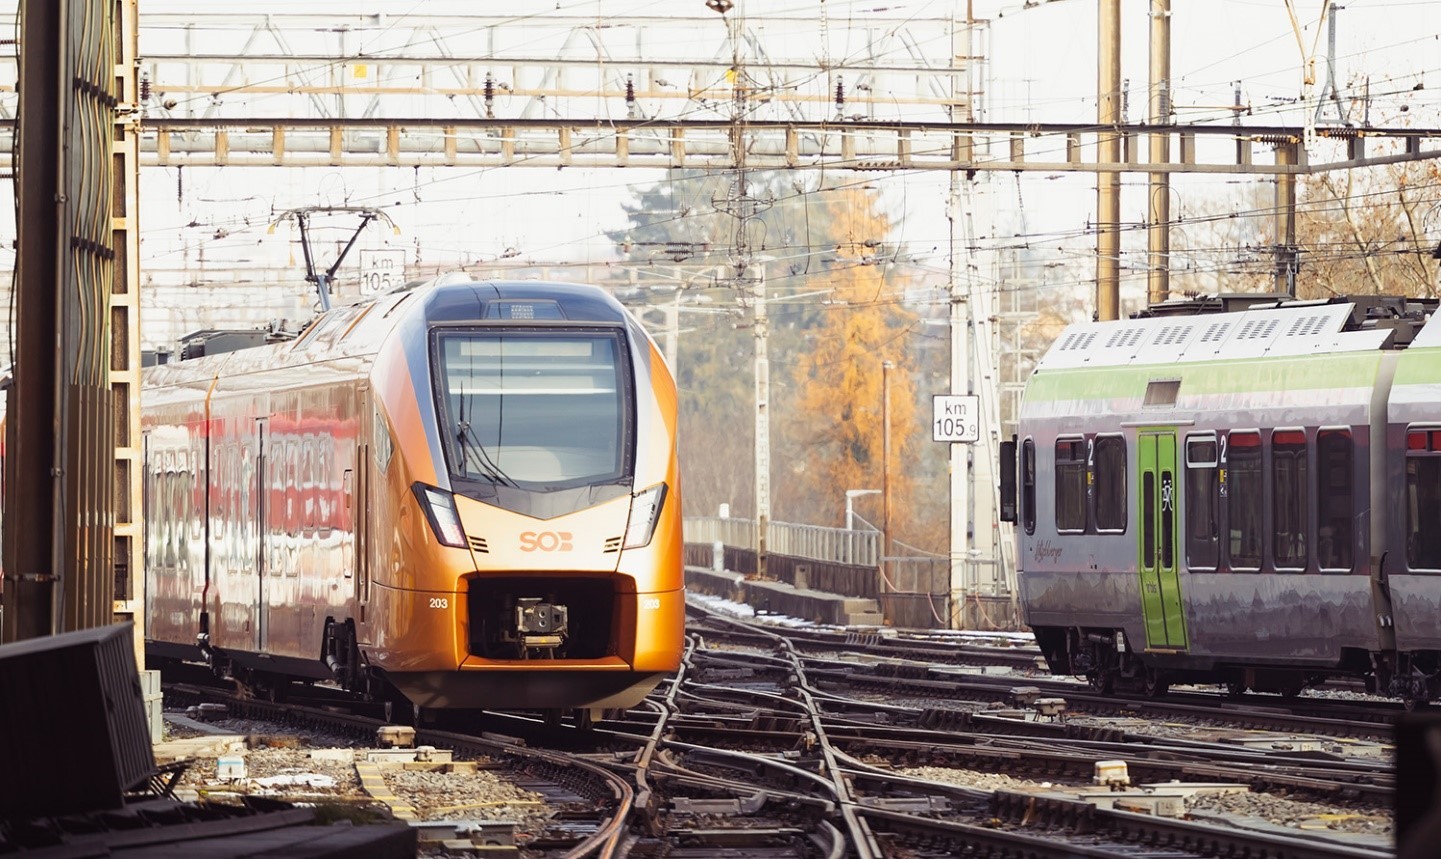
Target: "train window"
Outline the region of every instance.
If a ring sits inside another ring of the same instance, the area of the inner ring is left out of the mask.
[[[1120,436],[1098,436],[1095,440],[1095,520],[1097,531],[1124,532],[1127,524],[1127,504],[1126,447],[1124,438]]]
[[[1064,439],[1056,441],[1055,452],[1055,483],[1056,527],[1059,532],[1084,532],[1087,526],[1086,471],[1086,442],[1082,439]]]
[[[1021,504],[1022,510],[1022,523],[1026,534],[1034,534],[1036,523],[1036,458],[1034,441],[1028,437],[1023,443],[1022,452]]]
[[[322,436],[316,439],[316,469],[315,488],[317,516],[316,526],[319,537],[323,539],[328,538],[331,534],[335,516],[335,490],[332,463],[333,457],[332,451],[334,440],[332,436]]]
[[[1408,566],[1412,569],[1441,570],[1441,439],[1436,431],[1412,430],[1407,435],[1406,478],[1405,496]]]
[[[266,494],[264,506],[264,543],[269,552],[266,561],[266,571],[273,576],[283,572],[283,562],[281,551],[285,509],[284,459],[285,453],[283,440],[272,435],[267,438],[264,456]]]
[[[1271,452],[1273,539],[1274,564],[1277,568],[1304,569],[1309,563],[1308,445],[1304,430],[1277,430],[1272,433]]]
[[[1186,443],[1185,515],[1184,524],[1186,564],[1191,569],[1214,569],[1218,566],[1219,504],[1219,493],[1217,443],[1214,436],[1190,437]]]
[[[1263,535],[1264,485],[1262,470],[1262,451],[1260,434],[1253,432],[1234,432],[1229,434],[1227,441],[1226,479],[1229,534],[1229,558],[1232,568],[1257,570],[1261,567]]]
[[[624,362],[624,346],[618,331],[559,329],[546,330],[486,330],[444,331],[437,335],[437,391],[445,423],[444,436],[452,468],[462,478],[490,484],[540,490],[615,484],[630,474],[632,458],[628,426],[633,407]]]
[[[1160,567],[1168,571],[1175,568],[1175,480],[1173,472],[1164,469],[1161,473],[1161,554]]]
[[[1352,462],[1352,438],[1349,430],[1321,430],[1317,436],[1317,459],[1316,494],[1318,513],[1318,526],[1316,546],[1319,567],[1325,570],[1351,570],[1353,566],[1354,516]]]
[[[294,538],[300,536],[301,518],[299,477],[300,443],[296,438],[290,436],[285,443],[286,464],[285,469],[285,497],[286,511],[284,532],[288,539],[282,541],[285,549],[282,567],[285,575],[298,576],[298,570],[295,548],[298,544]]]
[[[1151,471],[1143,471],[1142,509],[1142,566],[1149,568],[1155,568],[1155,474]]]
[[[302,504],[302,534],[308,536],[315,532],[317,515],[316,503],[318,495],[316,481],[316,443],[312,437],[306,436],[302,442],[300,466],[301,470],[300,481]]]

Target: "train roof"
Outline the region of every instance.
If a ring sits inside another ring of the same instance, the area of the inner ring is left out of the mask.
[[[278,334],[273,327],[250,330],[203,330],[182,338],[179,360],[185,361],[266,346],[284,348],[288,342],[293,350],[303,349],[317,340],[336,341],[335,337],[323,337],[327,329],[344,328],[340,339],[349,339],[353,332],[363,333],[377,326],[359,324],[377,310],[379,319],[399,318],[409,313],[412,298],[429,323],[492,320],[527,322],[568,321],[618,323],[625,319],[625,308],[609,294],[592,285],[560,282],[484,280],[456,280],[454,275],[425,281],[417,281],[374,299],[335,307],[312,318],[297,334]],[[393,323],[378,327],[387,332]]]
[[[240,348],[208,348],[203,355],[147,368],[147,384],[181,384],[219,374],[246,373],[282,366],[304,365],[341,358],[373,355],[393,332],[405,326],[476,322],[624,324],[628,317],[626,309],[610,294],[592,285],[559,282],[490,280],[458,281],[451,277],[425,282],[357,304],[338,306],[316,317],[294,340],[259,344],[256,337],[211,338],[207,344],[224,342]]]
[[[1438,301],[1385,296],[1368,296],[1320,301],[1295,301],[1282,296],[1251,296],[1245,301],[1227,301],[1236,295],[1158,304],[1132,319],[1068,325],[1037,364],[1036,371],[1090,367],[1190,363],[1207,361],[1396,349],[1408,346],[1441,346],[1441,322],[1431,324]]]

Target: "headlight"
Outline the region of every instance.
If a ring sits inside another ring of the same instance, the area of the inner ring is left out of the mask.
[[[666,495],[666,483],[660,483],[634,495],[632,501],[624,544],[625,549],[644,547],[651,541]]]
[[[451,493],[417,482],[413,488],[421,507],[425,512],[437,540],[443,545],[461,548],[467,547],[466,540]]]

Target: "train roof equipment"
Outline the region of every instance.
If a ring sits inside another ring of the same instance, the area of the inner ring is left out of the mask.
[[[1356,296],[1303,302],[1279,295],[1229,295],[1164,301],[1126,320],[1082,322],[1067,327],[1037,364],[1036,371],[1108,366],[1169,364],[1234,359],[1381,350],[1441,345],[1441,322],[1430,324],[1439,301],[1392,296]]]

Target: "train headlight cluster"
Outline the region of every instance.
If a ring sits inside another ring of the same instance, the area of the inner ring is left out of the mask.
[[[666,483],[660,483],[641,491],[633,496],[624,543],[624,549],[645,547],[651,540],[665,500],[667,488]]]
[[[451,493],[420,483],[415,483],[414,490],[422,508],[425,512],[438,541],[443,545],[460,548],[466,547],[466,538]]]

